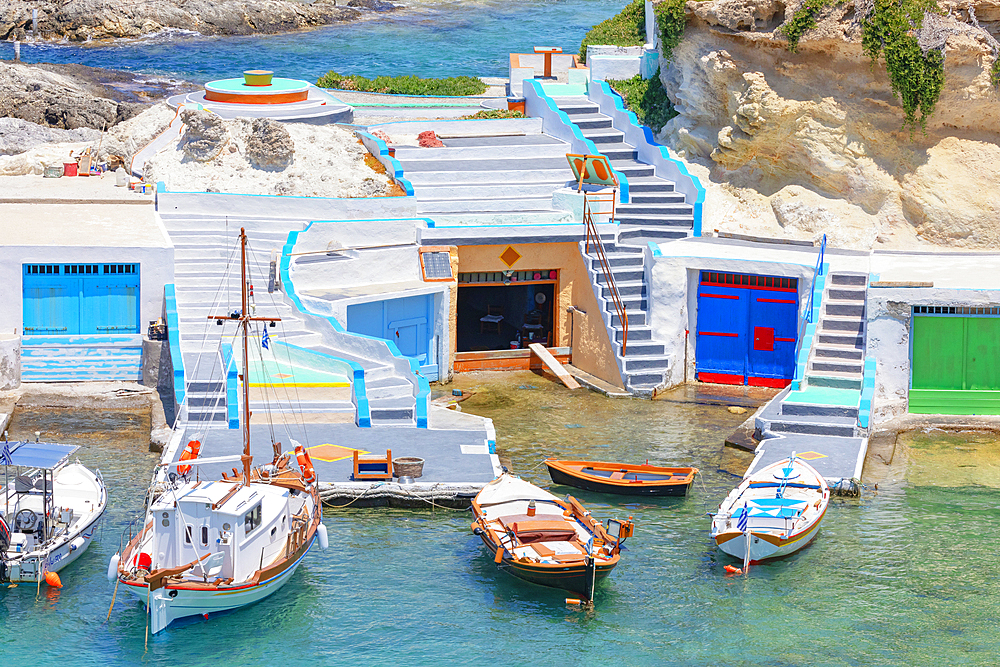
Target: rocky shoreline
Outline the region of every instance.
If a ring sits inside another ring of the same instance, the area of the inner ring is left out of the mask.
[[[32,33],[32,10],[37,10],[38,39],[80,42],[142,37],[170,29],[189,31],[211,36],[274,34],[359,20],[371,12],[395,11],[399,7],[385,0],[317,0],[311,3],[292,0],[145,0],[138,2],[131,0],[84,0],[56,1],[0,0],[0,40],[23,40]]]

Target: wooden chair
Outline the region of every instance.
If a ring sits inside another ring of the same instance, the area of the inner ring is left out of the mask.
[[[503,308],[500,306],[487,305],[487,313],[484,317],[480,318],[481,328],[481,334],[487,333],[486,328],[491,329],[490,333],[495,333],[499,334],[499,326],[503,319]]]
[[[359,450],[354,450],[353,459],[354,469],[353,480],[390,480],[393,478],[392,455],[391,450],[386,450],[385,456],[373,454],[365,455],[360,455]]]

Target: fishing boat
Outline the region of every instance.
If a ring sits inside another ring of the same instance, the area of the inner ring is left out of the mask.
[[[686,467],[663,467],[644,464],[626,464],[607,462],[548,459],[544,461],[554,483],[572,486],[591,491],[624,495],[661,496],[685,496],[698,472],[698,468]]]
[[[578,593],[587,601],[592,600],[596,583],[607,577],[618,564],[623,542],[634,533],[632,521],[609,520],[607,528],[591,516],[572,495],[563,501],[550,493],[508,473],[504,473],[484,487],[473,500],[472,506],[476,519],[472,526],[473,531],[492,554],[498,567],[526,581]]]
[[[110,561],[109,574],[147,605],[151,632],[158,633],[176,619],[198,615],[204,616],[245,606],[274,593],[289,580],[318,536],[321,548],[327,548],[326,528],[321,524],[322,509],[315,470],[305,447],[290,440],[295,449],[282,452],[282,445],[272,439],[273,454],[264,465],[254,466],[250,438],[249,382],[242,382],[242,455],[200,458],[201,441],[192,439],[156,479],[141,528]],[[235,322],[242,335],[243,369],[249,368],[248,340],[252,326],[277,322],[279,318],[253,317],[248,297],[247,236],[241,228],[240,245],[242,280],[241,308],[226,315],[208,317],[223,322]],[[200,473],[201,467],[239,461],[243,467],[213,479]]]
[[[814,468],[794,454],[790,457],[767,466],[745,478],[741,484],[730,493],[720,506],[712,521],[711,535],[720,549],[726,553],[744,561],[744,566],[794,553],[808,544],[815,538],[829,502],[830,492],[827,482]]]
[[[2,497],[4,510],[0,514],[0,581],[21,582],[42,582],[47,574],[59,572],[83,554],[88,548],[107,505],[107,491],[99,470],[93,472],[78,462],[70,463],[69,459],[80,447],[65,444],[41,442],[5,442],[0,445],[0,464],[4,469]]]

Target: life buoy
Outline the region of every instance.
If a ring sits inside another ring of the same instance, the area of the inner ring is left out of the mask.
[[[184,461],[195,459],[198,457],[200,451],[201,445],[200,441],[196,440],[191,440],[183,451],[179,460]],[[189,465],[178,465],[177,470],[179,474],[186,475],[190,472],[192,467]]]
[[[295,447],[296,456],[304,479],[308,484],[312,484],[316,479],[316,477],[311,459],[307,451],[299,443]]]

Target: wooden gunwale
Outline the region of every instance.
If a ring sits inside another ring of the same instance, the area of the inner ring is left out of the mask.
[[[596,482],[610,486],[626,487],[643,486],[653,487],[658,486],[685,486],[691,484],[698,469],[691,467],[663,467],[644,464],[622,464],[610,462],[561,460],[557,459],[548,459],[543,462],[550,468],[554,468],[570,476]],[[598,476],[583,472],[583,468],[592,468],[596,470],[613,471],[626,471],[626,473],[641,473],[671,475],[670,479],[652,481],[642,480],[635,481]],[[685,476],[675,478],[678,473]]]

